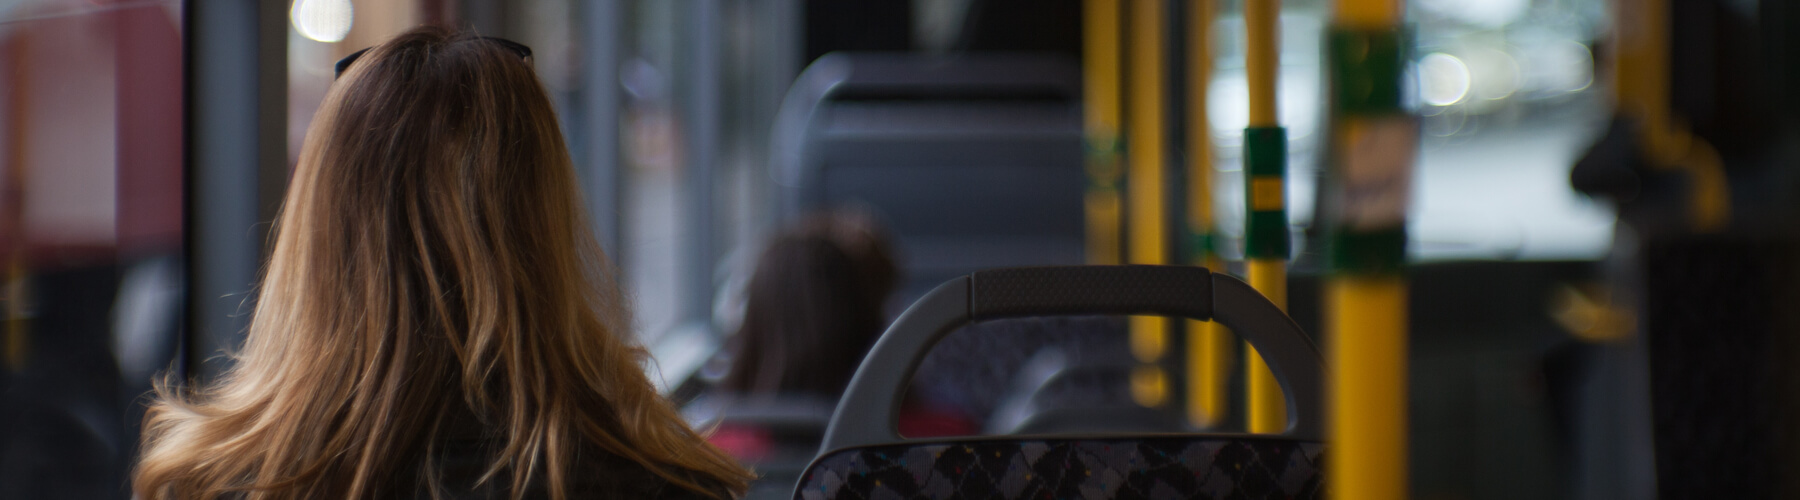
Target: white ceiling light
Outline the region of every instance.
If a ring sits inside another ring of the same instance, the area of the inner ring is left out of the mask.
[[[1471,77],[1468,67],[1459,59],[1446,53],[1432,53],[1422,58],[1418,64],[1420,78],[1420,97],[1428,104],[1436,106],[1447,106],[1463,100],[1469,93],[1471,86]]]
[[[350,0],[296,0],[290,11],[290,20],[297,31],[305,37],[322,42],[333,43],[343,40],[350,30],[353,22],[353,9]]]

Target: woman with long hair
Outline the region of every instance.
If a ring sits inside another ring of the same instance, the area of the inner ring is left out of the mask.
[[[643,370],[646,351],[628,341],[630,319],[621,294],[582,216],[574,171],[548,97],[530,65],[529,49],[515,43],[430,27],[415,29],[339,63],[339,74],[311,125],[276,227],[276,238],[247,337],[231,368],[207,387],[185,389],[162,383],[146,420],[143,453],[135,471],[134,490],[143,499],[486,498],[676,497],[719,498],[741,492],[750,475],[691,429],[653,389]]]

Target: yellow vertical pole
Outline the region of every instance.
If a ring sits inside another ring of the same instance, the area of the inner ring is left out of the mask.
[[[1285,133],[1280,127],[1277,111],[1277,77],[1279,69],[1279,0],[1246,0],[1244,10],[1246,38],[1246,72],[1249,94],[1249,126],[1246,131],[1245,160],[1249,226],[1246,235],[1249,283],[1282,309],[1286,310],[1286,260],[1288,256],[1285,207]],[[1263,359],[1246,344],[1246,364],[1248,427],[1252,433],[1273,433],[1285,431],[1287,424],[1285,402],[1280,388]]]
[[[1621,112],[1638,118],[1647,130],[1667,129],[1669,91],[1667,73],[1668,42],[1666,0],[1617,0],[1614,11],[1616,22],[1614,32],[1616,43],[1612,59],[1614,77],[1612,82],[1617,105]]]
[[[1286,430],[1287,420],[1285,401],[1281,388],[1264,360],[1246,344],[1246,392],[1249,400],[1247,421],[1249,431],[1253,433],[1278,433]],[[1250,285],[1260,291],[1280,308],[1286,311],[1286,270],[1285,262],[1262,259],[1254,259],[1248,262],[1248,276]]]
[[[1249,127],[1279,127],[1275,94],[1279,67],[1279,0],[1246,0],[1243,13],[1246,33],[1246,75],[1249,93]]]
[[[1327,329],[1333,336],[1329,357],[1332,375],[1329,395],[1333,401],[1329,431],[1334,456],[1358,459],[1329,461],[1327,474],[1337,486],[1334,497],[1345,500],[1404,499],[1407,491],[1407,367],[1406,282],[1399,276],[1363,276],[1336,277],[1327,281],[1326,297]]]
[[[1119,0],[1085,0],[1084,5],[1084,110],[1086,165],[1089,181],[1084,201],[1086,210],[1086,258],[1088,263],[1102,265],[1123,263],[1122,244],[1123,208],[1119,188],[1123,173],[1121,163],[1122,90],[1121,85],[1121,6]]]
[[[1693,135],[1673,114],[1671,102],[1669,27],[1671,22],[1669,0],[1638,0],[1628,7],[1625,0],[1617,0],[1614,8],[1616,44],[1613,85],[1620,113],[1640,120],[1640,142],[1652,165],[1660,168],[1686,170],[1690,184],[1687,210],[1692,227],[1698,232],[1716,232],[1724,229],[1730,220],[1730,190],[1718,152],[1704,139]]]
[[[1403,20],[1403,4],[1398,0],[1336,0],[1333,5],[1334,11],[1334,25],[1347,28],[1370,29],[1385,29],[1399,26]]]
[[[1130,216],[1128,253],[1130,262],[1136,264],[1168,264],[1167,229],[1164,170],[1165,166],[1164,107],[1164,51],[1163,0],[1132,0],[1129,7],[1130,37],[1128,65],[1128,162],[1127,201]],[[1146,406],[1160,406],[1167,398],[1167,379],[1158,364],[1166,351],[1167,323],[1163,317],[1133,316],[1130,320],[1131,347],[1134,354],[1143,365],[1133,377],[1134,399]]]
[[[1187,77],[1188,211],[1188,231],[1195,241],[1190,246],[1189,263],[1221,271],[1223,264],[1214,247],[1213,171],[1211,126],[1207,106],[1213,66],[1213,25],[1217,7],[1215,0],[1193,0],[1188,11],[1187,48],[1188,73]],[[1228,387],[1235,347],[1230,332],[1217,322],[1190,321],[1188,325],[1187,360],[1187,413],[1190,424],[1199,428],[1214,427],[1224,420],[1228,410]]]
[[[1417,125],[1399,101],[1406,39],[1402,28],[1403,0],[1336,0],[1329,53],[1333,82],[1333,172],[1342,189],[1359,195],[1336,208],[1328,277],[1324,292],[1324,327],[1329,337],[1328,430],[1333,456],[1354,458],[1330,461],[1327,466],[1338,500],[1390,500],[1407,498],[1407,289],[1403,271],[1405,256],[1405,214],[1414,152],[1417,146]]]
[[[1162,8],[1160,0],[1133,0],[1131,9],[1130,102],[1128,147],[1130,172],[1128,198],[1132,216],[1130,230],[1130,261],[1139,264],[1163,264],[1167,262],[1165,200],[1163,195],[1165,142],[1163,81],[1164,77]]]

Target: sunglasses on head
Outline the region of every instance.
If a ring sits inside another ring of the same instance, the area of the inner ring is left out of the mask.
[[[522,44],[501,38],[481,36],[475,39],[492,42],[512,52],[522,59],[528,59],[533,55],[530,48]],[[368,51],[372,47],[359,50],[348,55],[338,61],[335,65],[334,79],[339,77],[358,59]]]

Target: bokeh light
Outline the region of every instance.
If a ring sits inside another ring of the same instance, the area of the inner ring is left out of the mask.
[[[297,31],[305,37],[322,42],[333,43],[341,41],[350,31],[353,21],[353,8],[350,0],[296,0],[290,12],[290,20]]]
[[[1418,63],[1420,79],[1420,97],[1425,103],[1435,106],[1448,106],[1461,101],[1468,95],[1471,85],[1469,69],[1460,59],[1446,53],[1433,53],[1425,56]]]

